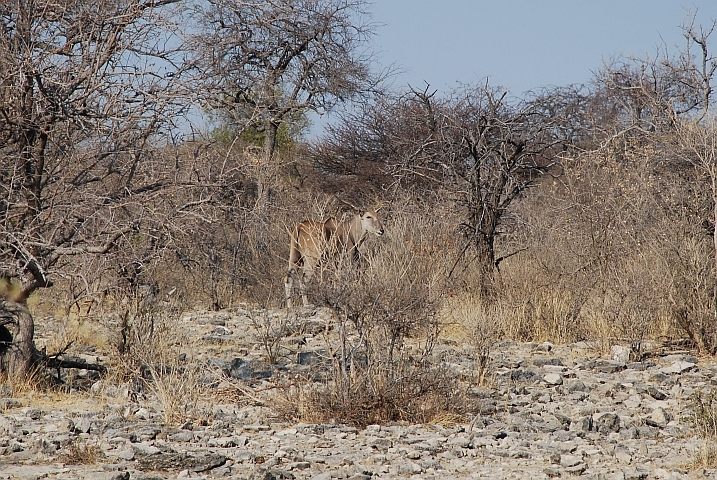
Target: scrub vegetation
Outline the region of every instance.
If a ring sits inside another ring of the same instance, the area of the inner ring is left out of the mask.
[[[195,402],[177,372],[185,372],[200,385],[203,367],[164,369],[180,351],[170,321],[191,309],[219,310],[244,305],[285,313],[256,317],[268,363],[281,362],[281,338],[292,334],[293,311],[285,309],[284,282],[288,267],[289,233],[301,220],[343,219],[356,213],[348,205],[379,210],[386,234],[363,242],[359,261],[323,261],[307,289],[312,304],[330,309],[331,374],[319,387],[309,382],[287,389],[284,415],[314,421],[336,420],[358,425],[464,414],[467,405],[455,379],[429,359],[443,333],[461,334],[477,363],[471,384],[485,385],[488,358],[495,341],[595,342],[602,353],[627,343],[635,360],[646,354],[646,345],[680,345],[705,355],[717,354],[717,118],[712,100],[717,61],[712,52],[714,25],[683,24],[684,47],[644,58],[619,58],[599,67],[588,84],[541,88],[520,98],[486,81],[443,92],[430,87],[385,89],[392,72],[372,70],[370,4],[362,0],[183,1],[175,0],[87,2],[34,0],[5,2],[0,8],[0,374],[13,384],[59,385],[68,371],[81,368],[127,380],[137,376],[170,404],[166,421],[185,419]],[[48,350],[36,348],[34,327],[51,316],[65,327]],[[335,119],[317,139],[305,139],[308,112],[335,112]],[[73,355],[89,344],[112,361],[108,364],[81,363]],[[191,126],[199,114],[213,120],[204,131]]]

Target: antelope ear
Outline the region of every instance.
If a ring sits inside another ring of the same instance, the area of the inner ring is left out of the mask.
[[[380,210],[384,208],[385,205],[383,204],[379,204],[379,206],[378,204],[374,210],[375,212],[379,212]]]

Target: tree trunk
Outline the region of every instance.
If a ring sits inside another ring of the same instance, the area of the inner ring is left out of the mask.
[[[271,121],[266,124],[263,154],[258,166],[256,178],[257,184],[257,190],[256,211],[259,217],[263,218],[269,202],[269,193],[271,180],[272,164],[274,154],[276,146],[279,124]]]
[[[480,283],[480,292],[481,296],[489,298],[494,294],[494,287],[493,283],[495,267],[494,234],[480,234],[475,237],[474,244],[476,248],[477,261],[479,265]]]
[[[712,220],[713,224],[712,231],[712,240],[714,249],[713,256],[712,270],[714,277],[712,281],[712,327],[710,330],[710,337],[709,354],[714,355],[717,350],[717,173],[715,165],[709,170],[712,183]]]
[[[495,255],[495,238],[498,221],[498,209],[497,202],[490,198],[486,199],[484,198],[479,205],[472,209],[472,220],[476,226],[473,236],[473,243],[476,250],[476,260],[479,266],[480,282],[480,295],[490,299],[494,292]]]
[[[8,341],[0,347],[0,373],[9,377],[25,376],[32,372],[36,361],[36,349],[34,343],[34,322],[32,316],[26,306],[15,302],[3,301],[0,305],[0,323],[5,330],[4,334],[10,333]]]

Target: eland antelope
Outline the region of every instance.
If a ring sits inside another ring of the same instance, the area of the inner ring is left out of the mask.
[[[292,295],[293,283],[299,269],[302,273],[297,277],[304,307],[309,304],[305,289],[306,285],[312,277],[314,269],[322,260],[334,256],[348,254],[354,262],[358,262],[360,255],[358,248],[363,242],[369,232],[378,236],[384,235],[384,228],[375,211],[367,210],[341,222],[331,218],[323,222],[307,220],[298,224],[291,235],[289,262],[289,270],[285,280],[285,291],[287,308],[292,308]]]

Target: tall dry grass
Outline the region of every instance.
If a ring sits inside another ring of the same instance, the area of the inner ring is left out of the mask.
[[[691,400],[692,413],[690,419],[697,433],[704,442],[693,455],[693,467],[714,468],[717,464],[717,392],[713,389],[703,392],[699,391],[692,395]]]
[[[469,346],[467,353],[471,359],[473,367],[470,382],[478,386],[486,385],[489,369],[490,356],[495,342],[506,337],[505,326],[505,320],[512,312],[504,310],[505,305],[499,302],[486,302],[477,295],[469,293],[462,293],[457,295],[450,296],[443,302],[440,315],[443,331],[449,331],[465,344]]]
[[[691,178],[668,181],[656,172],[659,162],[645,152],[635,152],[629,160],[593,155],[569,165],[560,181],[545,182],[519,205],[515,215],[523,225],[503,239],[503,247],[527,249],[502,263],[499,276],[501,288],[497,301],[510,312],[505,319],[505,332],[509,337],[522,340],[565,342],[584,340],[599,341],[604,352],[614,343],[630,344],[638,357],[645,341],[713,334],[708,319],[713,317],[711,250],[708,237],[697,220],[704,211]]]
[[[285,415],[306,421],[338,421],[358,425],[403,420],[421,422],[446,413],[461,413],[465,402],[457,400],[461,393],[456,384],[456,378],[431,359],[433,348],[440,332],[440,310],[447,291],[446,273],[450,260],[441,241],[446,234],[443,223],[416,222],[416,212],[406,205],[400,209],[393,208],[384,214],[386,233],[381,239],[370,239],[364,242],[362,260],[355,266],[349,258],[324,263],[309,286],[308,293],[314,303],[329,307],[333,314],[332,328],[325,338],[327,350],[331,353],[328,380],[320,384],[311,383],[290,390],[291,398],[282,405]]]

